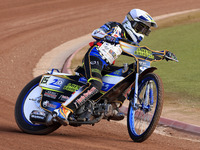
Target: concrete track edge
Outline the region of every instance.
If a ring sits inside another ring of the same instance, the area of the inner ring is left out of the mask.
[[[35,77],[44,73],[52,68],[56,68],[66,73],[72,73],[71,68],[70,70],[71,61],[76,53],[80,50],[90,42],[93,41],[90,34],[83,36],[76,39],[74,39],[63,44],[59,46],[44,54],[37,64],[36,66],[33,70],[33,76]],[[162,125],[189,132],[200,135],[200,126],[189,124],[182,122],[161,117],[158,124]],[[153,18],[156,20],[162,19],[177,15],[188,13],[190,12],[199,11],[200,9],[194,9],[192,10],[188,10],[180,12],[172,13],[155,17]],[[120,110],[121,111],[127,115],[128,109],[126,106],[122,106]]]

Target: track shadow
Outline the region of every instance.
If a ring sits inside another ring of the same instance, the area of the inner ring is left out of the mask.
[[[113,141],[117,142],[116,141],[125,143],[134,142],[128,137],[123,139],[123,138],[121,139],[117,137],[112,137],[105,134],[106,135],[102,135],[102,133],[98,134],[88,133],[87,132],[81,133],[81,130],[78,129],[76,130],[80,132],[75,132],[65,131],[67,132],[59,131],[59,130],[52,133],[48,135],[45,136],[54,137],[66,138],[73,139],[80,139],[92,141],[104,141],[104,140],[112,142],[112,141],[115,142]],[[95,133],[95,130],[94,131]]]
[[[22,131],[20,131],[20,129],[14,127],[8,126],[0,126],[0,132],[11,132],[18,133],[22,133]]]

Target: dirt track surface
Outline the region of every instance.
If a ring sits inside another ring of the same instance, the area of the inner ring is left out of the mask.
[[[131,142],[127,132],[126,126],[113,122],[102,121],[94,126],[83,126],[78,128],[70,127],[62,127],[50,135],[44,136],[37,136],[22,133],[16,125],[14,117],[14,106],[19,93],[26,83],[32,79],[32,71],[36,64],[44,53],[54,48],[67,41],[89,33],[103,24],[108,21],[122,21],[126,13],[133,8],[140,8],[145,10],[153,16],[156,16],[168,13],[192,9],[196,8],[200,8],[200,4],[198,0],[168,0],[158,1],[154,0],[150,1],[146,0],[139,1],[129,0],[117,0],[113,1],[97,0],[50,0],[46,1],[40,0],[0,0],[0,88],[0,149],[4,150],[11,149],[19,149],[23,150],[30,149],[64,149],[65,145],[68,149],[139,149],[145,148],[150,149],[200,149],[200,142],[192,142],[191,140],[179,139],[175,137],[183,137],[183,133],[171,130],[169,132],[170,136],[164,136],[155,133],[146,141],[140,144]],[[186,135],[190,137],[192,135]]]

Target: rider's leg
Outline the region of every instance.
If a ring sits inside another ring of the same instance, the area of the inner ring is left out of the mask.
[[[92,56],[88,56],[88,58],[86,54],[84,61],[84,67],[86,75],[86,77],[88,80],[88,84],[82,87],[77,91],[65,102],[64,102],[60,108],[54,110],[54,116],[61,124],[65,125],[69,124],[68,119],[69,114],[74,112],[75,111],[81,106],[94,95],[100,91],[102,86],[102,78],[101,73],[103,66],[103,62],[102,64],[101,60],[96,57]]]
[[[63,125],[67,125],[69,124],[68,117],[70,113],[72,113],[82,105],[89,99],[98,92],[97,88],[96,88],[89,83],[88,84],[83,86],[78,90],[66,101],[62,104],[60,108],[54,110],[53,113],[55,118]]]
[[[120,112],[119,113],[119,108],[120,108],[122,104],[120,102],[116,101],[114,102],[111,103],[111,104],[113,108],[113,115],[108,118],[110,120],[123,120],[125,116],[124,113]]]
[[[119,112],[119,109],[123,104],[126,98],[122,95],[118,97],[117,100],[111,102],[111,104],[113,108],[113,116],[112,116],[107,119],[114,120],[123,120],[125,116],[125,114],[121,112]]]

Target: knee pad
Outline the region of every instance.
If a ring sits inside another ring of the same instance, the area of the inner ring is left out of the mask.
[[[94,87],[99,91],[101,90],[102,86],[102,81],[99,79],[91,79],[88,81],[91,85],[89,86]]]

